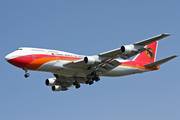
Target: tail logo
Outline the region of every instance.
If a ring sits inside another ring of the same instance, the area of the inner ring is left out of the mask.
[[[146,56],[150,59],[153,59],[154,57],[154,50],[153,52],[152,48],[149,47],[145,49],[147,49],[145,52]]]

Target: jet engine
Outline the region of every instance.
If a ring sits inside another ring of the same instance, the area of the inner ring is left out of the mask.
[[[84,63],[90,65],[94,64],[96,62],[95,58],[91,57],[84,57]]]
[[[84,56],[84,63],[88,65],[93,65],[93,64],[101,62],[101,61],[95,58],[90,56],[86,56],[85,58]]]
[[[62,87],[58,85],[54,85],[56,86],[52,86],[52,90],[55,91],[61,91],[61,89]]]
[[[123,45],[125,46],[121,46],[121,52],[125,54],[129,54],[133,52],[138,52],[138,50],[134,48],[136,46],[132,45]]]
[[[50,79],[46,79],[45,84],[48,86],[54,86],[56,82],[56,78],[48,78]]]

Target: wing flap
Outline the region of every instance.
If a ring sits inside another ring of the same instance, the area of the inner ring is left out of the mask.
[[[111,60],[113,61],[107,61],[103,62],[97,66],[98,70],[98,72],[100,72],[102,74],[107,72],[113,69],[121,64],[120,62],[116,60]]]
[[[148,64],[144,65],[144,67],[153,67],[158,66],[169,61],[170,60],[178,56],[179,55],[174,55],[172,56],[161,60]]]

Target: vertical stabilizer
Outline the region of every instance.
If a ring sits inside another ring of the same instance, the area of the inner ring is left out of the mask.
[[[139,54],[135,57],[133,61],[138,62],[146,63],[150,63],[155,62],[157,48],[158,42],[157,40],[156,42],[154,42],[146,46],[146,48],[147,50]]]

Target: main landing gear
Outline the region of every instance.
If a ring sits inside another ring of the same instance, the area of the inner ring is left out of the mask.
[[[95,82],[94,81],[98,82],[100,79],[98,75],[97,75],[95,71],[94,70],[91,74],[87,75],[86,79],[87,77],[87,81],[84,82],[87,84],[91,85]],[[81,87],[76,78],[75,76],[74,80],[75,79],[73,83],[73,84],[75,87],[77,89]]]
[[[84,82],[87,84],[91,85],[95,82],[94,81],[98,82],[100,79],[98,75],[97,75],[95,71],[94,71],[89,75],[91,76],[87,76],[87,78],[88,80]]]
[[[75,80],[73,83],[73,84],[76,88],[76,89],[80,88],[80,84]]]
[[[24,77],[26,78],[30,76],[30,75],[31,74],[27,73],[27,69],[22,69],[25,70],[25,73]]]

